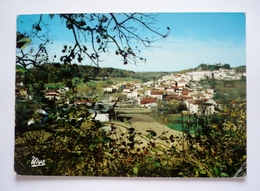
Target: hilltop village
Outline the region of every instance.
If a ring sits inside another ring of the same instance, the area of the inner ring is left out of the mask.
[[[185,103],[187,112],[192,113],[199,113],[203,114],[208,115],[212,114],[216,112],[215,108],[221,107],[221,104],[214,102],[214,97],[215,89],[207,88],[205,89],[196,82],[203,80],[213,79],[218,80],[239,80],[242,76],[246,77],[246,73],[238,73],[233,69],[221,69],[212,71],[203,71],[199,70],[182,74],[177,73],[177,74],[166,75],[159,79],[153,81],[149,81],[144,83],[126,83],[126,82],[114,84],[112,86],[104,88],[103,91],[107,93],[112,93],[118,91],[120,87],[124,87],[122,93],[126,96],[126,100],[119,103],[119,107],[143,107],[148,108],[163,107],[163,105],[172,102],[178,102]],[[111,96],[109,100],[114,100]],[[202,110],[200,106],[204,106]]]

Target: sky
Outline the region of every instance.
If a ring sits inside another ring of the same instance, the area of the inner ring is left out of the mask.
[[[197,67],[199,64],[204,63],[209,64],[220,63],[224,64],[227,63],[234,67],[242,65],[246,65],[246,18],[244,13],[160,13],[154,26],[160,30],[165,32],[166,27],[170,27],[170,35],[165,39],[160,39],[152,44],[154,46],[148,49],[144,47],[141,48],[142,56],[146,58],[146,62],[144,63],[130,64],[124,65],[122,59],[114,54],[114,50],[109,51],[112,53],[106,53],[102,55],[103,62],[99,63],[101,67],[112,67],[136,71],[179,71],[185,69]],[[48,45],[47,49],[51,56],[54,55],[59,55],[64,44],[68,44],[72,43],[72,33],[66,29],[65,24],[61,25],[61,20],[50,20],[43,20],[50,30],[49,35],[53,40],[52,44]],[[17,19],[17,30],[23,33],[27,31],[37,22],[39,15],[20,15]],[[36,41],[33,40],[32,46],[38,46]],[[141,32],[140,35],[146,35]]]

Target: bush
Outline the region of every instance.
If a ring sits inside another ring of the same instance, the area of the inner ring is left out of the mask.
[[[43,124],[39,131],[39,126],[31,127],[31,129],[17,137],[15,151],[15,169],[18,174],[41,175],[89,176],[119,176],[130,177],[134,176],[143,177],[227,177],[238,176],[237,172],[240,170],[240,177],[246,173],[245,165],[246,157],[246,107],[245,100],[237,100],[236,106],[232,108],[226,108],[224,113],[218,115],[208,116],[194,116],[190,122],[185,124],[183,129],[193,127],[196,133],[192,134],[186,131],[179,139],[172,137],[161,138],[160,145],[157,141],[163,135],[157,135],[152,130],[148,132],[144,133],[137,132],[133,126],[123,133],[119,133],[115,124],[111,123],[111,131],[105,131],[100,128],[102,125],[100,122],[90,119],[89,111],[90,107],[82,106],[69,107],[57,116],[53,115],[54,119]],[[32,155],[46,160],[46,165],[39,168],[31,168],[30,165]],[[175,147],[170,147],[168,142],[179,140]],[[141,137],[147,141],[147,144],[142,143],[137,137]],[[223,124],[222,119],[226,119]],[[59,108],[56,112],[62,110]]]

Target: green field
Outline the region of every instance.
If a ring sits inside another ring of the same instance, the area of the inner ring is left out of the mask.
[[[174,114],[176,115],[171,115],[167,117],[168,121],[170,122],[165,125],[172,129],[183,132],[183,127],[188,129],[187,124],[189,120],[192,121],[194,120],[194,117],[192,116],[183,115],[183,120],[181,114]],[[195,133],[195,131],[192,127],[192,129],[190,129],[190,133],[193,134]]]
[[[124,77],[126,78],[122,77],[118,78],[113,77],[109,79],[110,81],[115,82],[134,82],[141,83],[144,82],[140,79],[137,79],[129,77]]]

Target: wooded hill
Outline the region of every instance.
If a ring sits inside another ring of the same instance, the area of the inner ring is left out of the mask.
[[[73,77],[80,77],[85,82],[92,80],[97,80],[111,78],[126,78],[141,79],[144,83],[151,80],[155,80],[162,77],[162,76],[169,75],[172,73],[184,73],[193,71],[198,70],[219,70],[220,68],[227,69],[231,69],[230,64],[219,65],[221,64],[201,64],[197,67],[184,70],[180,71],[170,72],[163,71],[153,72],[136,72],[129,70],[125,70],[116,68],[108,67],[100,68],[100,67],[85,65],[69,64],[51,63],[47,63],[49,64],[44,64],[35,68],[26,69],[16,64],[16,73],[23,72],[21,73],[31,72],[37,72],[41,73],[42,80],[46,81],[47,83],[52,82],[60,82],[63,78],[67,79]],[[235,68],[236,72],[246,72],[246,66],[240,66]],[[57,75],[52,75],[55,73]]]

